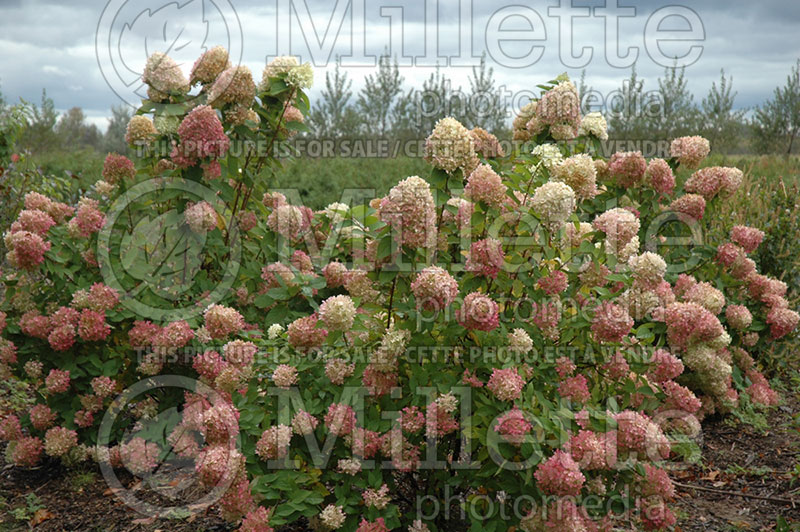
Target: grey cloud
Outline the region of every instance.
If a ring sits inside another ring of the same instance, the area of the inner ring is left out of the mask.
[[[95,30],[107,1],[65,2],[0,0],[0,42],[5,52],[0,59],[1,87],[7,99],[38,100],[44,86],[59,108],[81,106],[98,121],[111,105],[121,103],[102,78],[95,54]],[[705,25],[706,38],[701,59],[687,69],[690,86],[698,102],[719,75],[720,67],[733,76],[738,106],[755,106],[769,96],[776,85],[782,83],[800,52],[795,32],[800,20],[800,2],[739,0],[694,2],[686,0],[674,3],[695,9]],[[192,46],[174,52],[180,61],[190,63],[201,36],[205,36],[209,47],[225,37],[217,22],[210,24],[207,36],[198,17],[197,6],[213,7],[214,0],[181,0],[166,22],[155,17],[146,24],[132,24],[128,31],[131,44],[126,50],[124,67],[133,72],[144,63],[145,47],[150,52],[175,40],[193,41]],[[532,8],[544,18],[548,36],[543,57],[538,63],[521,71],[493,64],[498,83],[517,90],[535,85],[564,71],[577,78],[581,69],[567,69],[559,60],[557,21],[548,17],[547,7],[558,5],[558,0],[543,2],[508,0],[500,3],[472,0],[473,46],[477,55],[485,49],[484,29],[491,14],[503,7],[516,4]],[[276,0],[233,0],[243,32],[242,59],[258,76],[266,56],[276,53]],[[367,0],[366,36],[368,53],[379,55],[388,44],[389,19],[381,16],[380,7],[403,7],[405,39],[409,53],[422,54],[425,15],[422,0]],[[607,65],[603,59],[603,22],[594,19],[576,19],[576,46],[595,46],[595,59],[586,67],[588,83],[601,90],[612,91],[627,77],[630,69],[617,69]],[[655,80],[664,70],[646,55],[641,31],[649,14],[672,3],[664,0],[621,1],[637,7],[637,18],[622,21],[621,45],[641,48],[637,69],[647,80],[645,87],[656,87]],[[459,0],[439,0],[439,42],[444,53],[453,54],[459,47]],[[306,0],[319,33],[324,32],[335,3],[328,0]],[[347,16],[332,55],[348,53],[351,33],[362,36],[363,27],[351,28]],[[150,0],[128,4],[123,17],[136,18],[147,7],[177,3],[173,0]],[[426,79],[432,68],[403,68],[407,87]],[[292,51],[307,60],[309,51],[295,28]],[[457,84],[465,85],[469,69],[451,68],[445,71]],[[573,6],[602,6],[606,0],[574,0]],[[317,85],[312,91],[313,98],[324,84],[324,68],[317,68]],[[362,69],[352,69],[354,85],[358,88],[366,72]],[[524,49],[521,43],[503,48],[509,54]]]

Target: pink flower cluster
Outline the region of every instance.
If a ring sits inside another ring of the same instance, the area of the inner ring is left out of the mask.
[[[290,365],[285,364],[281,364],[277,366],[272,375],[272,380],[278,388],[288,389],[297,383],[298,373],[296,368]]]
[[[389,193],[380,203],[379,213],[381,220],[391,225],[400,244],[413,248],[430,248],[435,245],[437,238],[436,215],[434,200],[430,190],[430,185],[424,180],[416,176],[412,176],[405,179],[392,188]]]
[[[591,394],[588,387],[588,381],[584,375],[579,374],[565,379],[561,382],[558,388],[558,392],[561,397],[572,400],[580,404],[586,403],[591,398]]]
[[[385,523],[384,518],[380,517],[373,522],[370,522],[362,518],[361,522],[355,532],[388,532],[389,530]]]
[[[469,199],[476,202],[480,201],[492,207],[500,208],[507,200],[506,194],[507,189],[499,175],[487,164],[482,164],[470,173],[467,182],[464,192],[465,196]]]
[[[255,510],[250,510],[245,516],[239,528],[239,532],[274,532],[273,528],[269,526],[269,521],[271,513],[268,509],[262,506],[258,506]]]
[[[666,400],[660,408],[663,410],[682,410],[688,413],[693,414],[697,412],[701,407],[701,402],[691,390],[670,380],[662,383],[662,390],[666,396]]]
[[[120,458],[123,464],[129,471],[135,475],[143,475],[151,472],[156,468],[160,450],[158,444],[146,441],[143,437],[134,437],[127,442],[120,444],[119,448]]]
[[[617,185],[625,188],[629,188],[641,183],[645,175],[647,168],[647,162],[640,151],[633,152],[620,152],[614,153],[608,163],[608,170],[610,174],[616,181]]]
[[[592,320],[591,330],[596,340],[600,342],[620,342],[631,330],[634,324],[634,320],[623,307],[606,300],[596,307],[594,316]]]
[[[710,152],[710,144],[708,140],[699,136],[688,136],[674,139],[671,144],[670,151],[671,156],[678,159],[680,164],[690,169],[696,168]]]
[[[569,454],[558,449],[551,457],[539,465],[534,475],[541,489],[546,493],[561,496],[578,496],[585,482],[586,478],[580,471],[580,467]]]
[[[350,406],[345,404],[334,403],[329,406],[328,411],[324,418],[325,425],[332,434],[340,436],[351,434],[356,424],[356,414]]]
[[[9,249],[6,257],[11,265],[24,270],[33,270],[44,261],[44,256],[51,246],[50,242],[45,241],[42,237],[35,233],[28,231],[18,231],[6,235],[4,241],[6,248]]]
[[[416,306],[425,310],[432,311],[442,311],[454,301],[458,294],[459,290],[457,281],[445,270],[436,266],[431,266],[422,270],[411,284],[411,289],[416,301]],[[339,263],[331,263],[330,265]]]
[[[317,313],[293,321],[287,328],[288,342],[290,346],[299,351],[303,352],[319,348],[325,340],[328,334],[326,329],[317,326],[319,319]]]
[[[305,207],[299,207],[287,204],[281,204],[274,208],[267,218],[267,226],[272,230],[288,240],[292,240],[296,239],[309,228],[311,216],[311,212]]]
[[[561,306],[558,301],[547,301],[533,304],[532,309],[531,322],[538,327],[545,337],[554,341],[558,339],[560,334],[558,326],[561,316]]]
[[[729,305],[726,310],[725,316],[728,323],[732,328],[740,331],[748,328],[752,322],[752,314],[746,306],[740,305]]]
[[[52,369],[45,379],[45,388],[49,394],[64,393],[69,389],[70,381],[70,374],[69,370]]]
[[[626,410],[612,416],[617,424],[617,447],[618,451],[634,452],[654,460],[669,457],[670,444],[660,427],[647,416],[639,412]]]
[[[498,399],[505,401],[513,401],[520,398],[522,390],[525,385],[525,381],[516,369],[512,368],[494,369],[486,386]]]
[[[492,279],[496,278],[504,263],[504,256],[501,241],[491,238],[487,238],[472,243],[465,267],[467,271],[473,272]]]
[[[459,323],[464,327],[468,329],[487,331],[491,331],[498,327],[499,323],[499,308],[496,302],[489,297],[478,292],[472,292],[465,297],[462,306],[457,312],[457,318]]]
[[[184,213],[184,219],[186,223],[193,232],[200,234],[205,234],[206,232],[214,230],[217,226],[217,213],[212,205],[205,201],[200,201],[187,207]]]
[[[83,341],[104,341],[111,331],[111,327],[105,322],[105,314],[102,312],[98,312],[88,309],[81,310],[77,328],[78,334]]]
[[[103,179],[112,185],[121,182],[130,182],[136,177],[136,169],[134,163],[125,156],[113,153],[109,153],[104,161],[102,173]]]
[[[773,406],[780,403],[780,399],[777,393],[771,387],[762,373],[752,368],[745,373],[752,384],[746,389],[748,394],[754,402],[767,406]]]
[[[664,160],[659,158],[653,158],[648,164],[645,174],[645,182],[657,192],[662,195],[666,196],[671,195],[675,187],[675,178],[672,170],[668,163]]]
[[[667,338],[670,345],[675,349],[684,349],[691,344],[711,341],[723,334],[724,330],[716,316],[710,311],[696,303],[691,302],[687,303],[678,302],[668,306],[665,313],[665,319],[667,327]]]
[[[800,321],[800,314],[787,308],[775,306],[767,314],[766,322],[770,327],[770,336],[774,339],[778,339],[785,336],[795,329]]]
[[[600,214],[593,220],[592,225],[594,229],[605,233],[607,249],[618,256],[626,246],[636,238],[640,229],[640,223],[637,217],[633,213],[626,209],[618,208],[614,208]]]
[[[657,349],[652,355],[650,360],[651,368],[647,374],[650,379],[658,383],[667,381],[675,378],[682,374],[684,370],[684,366],[680,359],[663,349]]]
[[[225,445],[212,445],[202,450],[198,455],[195,461],[195,469],[202,484],[209,487],[223,486],[221,485],[231,482],[239,476],[244,464],[244,458],[238,450]]]
[[[47,455],[54,457],[60,457],[66,454],[71,449],[76,446],[78,442],[77,437],[77,433],[73,430],[68,429],[64,427],[52,427],[45,433],[44,444],[44,449]]]
[[[532,134],[537,134],[547,126],[555,139],[562,140],[569,140],[576,136],[581,123],[580,110],[580,99],[575,85],[570,81],[562,81],[551,89],[545,92],[535,109],[535,116],[530,119],[526,125],[527,130]]]
[[[587,471],[607,469],[613,467],[616,462],[616,446],[612,437],[614,433],[606,433],[605,435],[587,430],[579,430],[578,433],[571,437],[564,448],[569,452],[574,461],[578,464],[581,469]]]
[[[695,194],[685,194],[674,200],[669,206],[669,210],[685,215],[694,220],[697,221],[701,220],[705,212],[706,202],[702,195]]]
[[[301,410],[292,418],[292,428],[294,433],[298,435],[305,435],[312,434],[319,422],[319,420],[308,412]]]
[[[209,307],[204,313],[205,327],[212,338],[217,339],[225,338],[230,335],[241,331],[244,326],[244,318],[239,312],[232,308],[216,304]]]
[[[292,428],[285,425],[278,425],[271,427],[264,431],[256,444],[256,453],[264,460],[273,460],[283,458],[287,455],[292,435]]]
[[[39,404],[32,407],[29,412],[29,415],[32,426],[36,429],[42,431],[46,430],[52,426],[56,419],[56,415],[46,404]]]
[[[215,159],[224,156],[228,151],[230,142],[215,110],[207,105],[200,105],[191,110],[183,119],[178,129],[179,143],[174,146],[170,156],[175,163],[183,167],[192,166],[205,159]]]
[[[19,418],[13,414],[6,414],[0,421],[0,440],[9,442],[21,438],[23,434]]]
[[[742,171],[736,168],[720,167],[707,167],[696,171],[684,184],[684,190],[687,192],[700,195],[708,202],[718,194],[724,197],[728,197],[735,193],[741,184],[742,180]]]
[[[41,439],[37,437],[27,436],[29,437],[21,437],[8,446],[8,451],[12,463],[17,466],[22,467],[33,467],[39,462],[43,448],[43,443]]]
[[[555,270],[547,276],[538,279],[537,283],[537,287],[542,290],[548,295],[556,295],[567,290],[568,286],[568,279],[567,274],[560,270]]]
[[[26,231],[34,233],[43,238],[46,236],[50,228],[56,224],[52,217],[45,212],[37,209],[23,209],[19,214],[16,221],[12,223],[9,229],[11,233]]]
[[[764,232],[758,229],[740,225],[736,225],[731,230],[730,235],[731,241],[742,247],[745,253],[749,254],[756,250],[763,240],[765,236]]]
[[[527,419],[522,411],[516,407],[497,418],[497,423],[494,428],[495,432],[499,433],[505,441],[517,446],[521,445],[524,441],[525,436],[530,433],[533,427]]]
[[[100,211],[98,201],[85,197],[79,200],[75,216],[68,224],[68,229],[71,235],[82,237],[87,237],[103,228],[105,224],[106,220],[105,214]]]

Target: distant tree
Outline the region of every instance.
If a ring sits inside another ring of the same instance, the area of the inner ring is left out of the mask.
[[[645,95],[643,91],[644,81],[638,78],[635,66],[632,66],[630,78],[623,80],[621,88],[609,98],[609,105],[606,111],[610,134],[617,139],[643,138],[647,133],[647,120],[645,115],[644,104]]]
[[[776,88],[772,98],[756,109],[752,124],[757,147],[761,152],[778,151],[791,154],[794,148],[795,140],[800,132],[800,59],[791,71],[784,86]]]
[[[493,68],[486,66],[486,57],[485,52],[481,57],[479,67],[473,67],[469,78],[470,90],[466,112],[466,126],[471,127],[479,126],[497,134],[506,129],[507,109],[502,96],[495,83]]]
[[[14,105],[9,105],[6,100],[4,94],[0,90],[0,165],[5,165],[10,157],[16,150],[16,146],[19,138],[29,125],[32,116],[31,111],[31,106],[25,103],[21,103]],[[0,219],[4,219],[1,213]],[[2,191],[0,191],[0,196],[2,196]]]
[[[587,95],[592,91],[591,87],[587,85],[586,80],[586,71],[584,68],[581,73],[581,76],[577,87],[579,96],[581,99],[581,113],[586,114],[590,111],[589,107],[589,103],[587,100]]]
[[[392,134],[395,138],[406,139],[418,138],[420,131],[420,120],[419,95],[417,91],[413,88],[400,95],[392,111]]]
[[[55,128],[55,132],[60,138],[62,145],[73,145],[88,146],[100,148],[101,135],[95,124],[87,124],[85,118],[83,111],[80,107],[73,107],[60,117]]]
[[[390,119],[396,99],[402,91],[403,78],[399,73],[398,65],[396,59],[392,65],[389,55],[384,54],[379,58],[378,73],[366,76],[365,84],[358,96],[357,107],[364,119],[364,127],[367,134],[383,136],[390,130]]]
[[[688,87],[688,81],[685,76],[685,67],[677,68],[677,60],[674,65],[665,69],[664,76],[658,79],[658,104],[654,107],[646,106],[651,132],[662,138],[670,139],[696,131],[699,119],[699,112],[694,102],[694,98]]]
[[[456,114],[451,103],[451,81],[438,67],[423,84],[422,92],[416,93],[417,135],[421,137],[426,136],[431,132],[437,121],[444,117]]]
[[[460,120],[464,120],[465,104],[465,97],[459,98],[454,106],[450,84],[450,80],[442,74],[438,67],[423,84],[421,90],[412,88],[405,93],[400,95],[392,111],[392,134],[399,138],[423,138],[429,134],[438,120],[446,116],[453,116]]]
[[[128,123],[132,115],[132,111],[130,107],[123,104],[111,107],[111,112],[112,116],[108,119],[109,124],[102,142],[102,149],[106,152],[113,152],[121,154],[126,154],[128,147],[125,138]]]
[[[349,102],[352,96],[352,81],[348,79],[347,73],[340,70],[340,63],[338,58],[333,75],[329,72],[326,73],[326,87],[322,92],[320,101],[313,107],[310,118],[311,131],[318,137],[328,138],[355,135],[360,127],[361,119],[357,112]]]
[[[728,152],[736,146],[738,140],[741,136],[745,110],[733,110],[736,94],[732,93],[733,81],[732,77],[726,79],[724,70],[720,71],[719,85],[714,81],[708,93],[701,103],[702,113],[702,131],[709,140],[714,150]]]
[[[55,106],[53,100],[47,96],[46,90],[43,88],[40,105],[30,104],[31,110],[31,119],[28,126],[23,133],[21,142],[24,147],[36,152],[47,150],[60,145],[59,139],[54,130],[58,119],[58,114],[55,110]]]

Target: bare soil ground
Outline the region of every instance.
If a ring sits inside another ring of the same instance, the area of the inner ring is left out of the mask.
[[[730,417],[707,420],[703,425],[702,464],[692,468],[672,474],[678,496],[677,507],[680,518],[678,525],[682,531],[725,531],[729,530],[776,531],[800,530],[800,477],[794,483],[792,474],[800,460],[800,402],[797,397],[787,395],[785,403],[767,415],[768,426],[767,430],[758,430],[749,424],[733,421]],[[779,517],[788,525],[782,528],[778,524]]]

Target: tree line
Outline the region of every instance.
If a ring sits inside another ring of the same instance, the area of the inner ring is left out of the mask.
[[[670,67],[653,83],[645,83],[634,67],[614,95],[601,95],[586,84],[585,71],[576,84],[582,97],[583,112],[600,111],[607,117],[611,139],[669,139],[698,132],[708,138],[716,151],[727,153],[797,153],[800,133],[800,63],[798,59],[782,86],[776,87],[767,101],[753,108],[737,108],[732,78],[723,71],[698,103],[689,89],[685,68]],[[514,109],[484,58],[471,71],[466,88],[455,87],[447,74],[438,69],[418,88],[407,88],[396,61],[385,55],[380,58],[377,71],[367,76],[361,89],[355,92],[349,74],[336,65],[332,72],[326,72],[323,88],[306,119],[309,130],[306,135],[319,138],[369,138],[424,139],[442,116],[453,116],[468,127],[480,126],[502,138],[510,138],[510,124]],[[112,107],[106,132],[88,123],[81,108],[74,107],[59,115],[52,100],[44,89],[39,103],[24,102],[12,105],[0,94],[0,132],[4,144],[9,144],[7,137],[13,134],[16,148],[35,154],[84,151],[102,154],[109,152],[126,153],[124,133],[132,112],[123,105]]]

